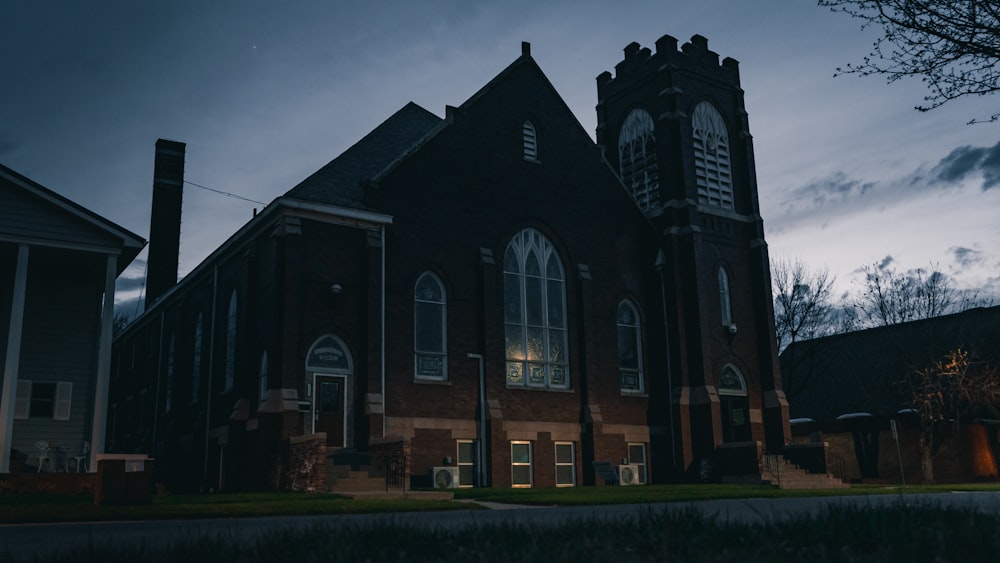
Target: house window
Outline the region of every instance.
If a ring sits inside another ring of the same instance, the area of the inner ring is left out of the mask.
[[[696,182],[699,203],[727,209],[734,209],[732,176],[730,162],[729,138],[726,125],[721,115],[713,105],[707,102],[701,102],[695,108],[692,119]]]
[[[528,441],[511,441],[511,479],[512,487],[519,488],[527,488],[532,486],[532,444]]]
[[[72,399],[72,382],[45,382],[26,380],[19,380],[15,392],[14,419],[49,418],[60,421],[70,420]]]
[[[165,376],[165,396],[164,413],[169,413],[173,402],[174,380],[175,354],[175,339],[173,334],[171,334],[168,346],[166,371]]]
[[[259,377],[259,394],[260,402],[263,403],[266,397],[268,389],[268,355],[266,349],[262,355],[260,364]]]
[[[227,318],[225,340],[226,344],[225,353],[225,375],[223,392],[227,392],[233,390],[235,375],[236,347],[237,325],[237,295],[235,290],[232,290],[229,302]]]
[[[523,386],[543,388],[569,388],[565,284],[564,272],[556,251],[548,239],[537,230],[528,228],[518,233],[508,245],[504,259],[504,307],[506,354],[506,381],[509,386]]]
[[[203,317],[199,311],[195,324],[193,337],[194,341],[193,345],[192,362],[191,399],[191,403],[198,403],[200,388],[202,347],[203,341],[202,323]]]
[[[536,161],[538,160],[538,153],[537,136],[535,127],[531,121],[525,121],[523,125],[523,151],[525,160]]]
[[[617,325],[619,360],[619,367],[621,382],[621,390],[625,392],[643,392],[643,384],[640,323],[637,310],[630,300],[626,299],[619,304],[617,312]]]
[[[728,327],[733,324],[732,317],[731,297],[730,290],[729,275],[724,267],[720,267],[718,271],[718,281],[720,302],[721,314],[721,324]]]
[[[443,284],[433,273],[426,272],[419,277],[415,286],[414,307],[414,328],[415,374],[418,379],[445,380],[447,375],[447,363],[446,346],[447,342],[446,325],[446,294]]]
[[[647,480],[646,449],[644,443],[628,443],[628,463],[638,466],[639,483],[646,484]]]
[[[619,134],[619,162],[622,181],[640,208],[644,210],[656,207],[659,203],[659,183],[653,120],[648,112],[638,108],[632,110],[625,119]]]
[[[475,485],[476,477],[475,473],[477,452],[476,442],[472,440],[459,440],[457,443],[457,464],[459,471],[459,487],[471,487]]]
[[[571,442],[557,442],[555,445],[555,460],[556,482],[556,487],[571,487],[576,485],[575,458],[574,444]]]

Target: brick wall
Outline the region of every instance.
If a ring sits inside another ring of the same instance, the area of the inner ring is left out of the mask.
[[[317,433],[303,436],[294,436],[289,438],[288,449],[288,464],[285,471],[286,477],[285,487],[292,490],[313,492],[327,490],[326,461],[326,433]]]

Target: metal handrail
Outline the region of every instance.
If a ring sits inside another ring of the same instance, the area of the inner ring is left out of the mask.
[[[383,457],[385,472],[385,485],[387,493],[391,489],[401,489],[405,491],[406,461],[405,455],[396,455],[388,454]]]
[[[762,471],[768,474],[772,477],[776,484],[780,486],[781,480],[781,473],[780,468],[784,461],[782,456],[774,454],[768,454],[764,453],[760,462]]]

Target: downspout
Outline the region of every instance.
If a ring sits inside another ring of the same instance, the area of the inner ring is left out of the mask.
[[[673,403],[674,397],[674,392],[671,361],[668,310],[666,298],[665,279],[664,269],[666,264],[666,260],[662,249],[660,249],[655,262],[655,267],[659,274],[660,279],[661,301],[662,305],[665,351],[666,370],[668,389],[668,415],[670,419],[670,439],[671,449],[672,471],[677,471],[676,432]]]
[[[387,403],[388,403],[386,391],[386,249],[385,224],[380,225],[381,249],[381,317],[380,328],[381,332],[380,353],[381,357],[380,366],[380,378],[382,401],[382,438],[386,438],[387,420]]]
[[[467,358],[478,360],[479,390],[479,426],[478,433],[479,446],[477,449],[477,470],[478,486],[482,487],[486,486],[485,456],[486,440],[486,410],[485,387],[484,358],[482,354],[471,353],[467,353]]]
[[[213,267],[212,298],[211,304],[212,310],[210,320],[209,352],[208,359],[209,369],[206,392],[205,428],[204,441],[202,486],[203,493],[206,489],[208,472],[209,448],[209,444],[211,425],[211,412],[213,384],[213,375],[215,370],[214,361],[215,346],[214,345],[216,329],[218,277],[218,264]]]

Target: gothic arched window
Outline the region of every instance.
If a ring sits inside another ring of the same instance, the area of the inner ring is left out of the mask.
[[[529,228],[515,235],[508,246],[504,256],[504,311],[507,366],[506,371],[507,386],[515,386],[565,388],[569,386],[565,281],[564,271],[556,251],[550,241],[539,231]]]
[[[749,406],[747,387],[742,375],[733,365],[726,365],[719,376],[718,390],[720,401],[720,409],[722,418],[723,438],[724,442],[734,442],[749,441],[751,437]]]
[[[631,111],[626,118],[619,133],[618,144],[620,171],[622,180],[639,207],[644,210],[656,207],[659,203],[659,183],[653,120],[649,113],[637,108]]]
[[[698,191],[698,199],[700,203],[728,209],[734,209],[732,172],[731,174],[729,138],[726,125],[719,111],[709,102],[701,102],[695,108],[692,119],[696,182]]]
[[[236,352],[237,318],[237,295],[235,289],[231,293],[228,309],[225,338],[225,368],[224,391],[230,391],[234,388]]]
[[[420,276],[415,285],[414,302],[414,330],[415,376],[419,378],[445,380],[447,373],[447,356],[446,347],[447,343],[446,322],[446,295],[444,285],[433,273],[426,272]]]
[[[621,390],[628,392],[643,392],[643,386],[641,340],[641,326],[637,310],[630,300],[625,299],[620,302],[617,311],[617,328],[620,378]]]

